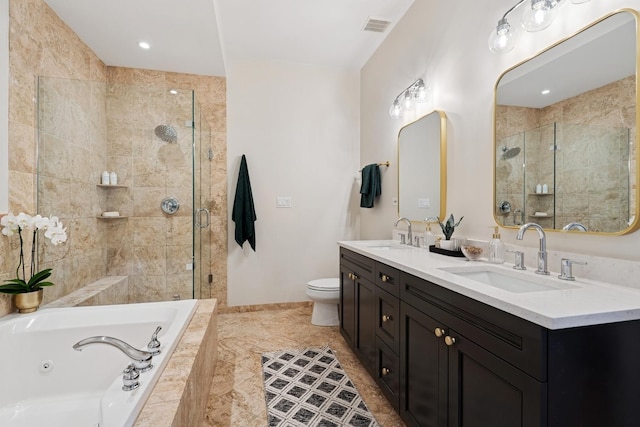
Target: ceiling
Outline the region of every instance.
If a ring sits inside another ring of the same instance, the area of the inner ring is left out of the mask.
[[[616,14],[561,43],[511,70],[502,77],[498,85],[497,104],[537,108],[542,108],[635,74],[636,70],[636,22],[633,14],[625,12]],[[543,89],[550,90],[548,94],[541,94]]]
[[[242,60],[288,61],[314,64],[347,70],[359,70],[415,0],[325,0],[321,2],[306,0],[44,0],[108,66],[116,66],[218,76],[225,76],[225,61]],[[363,31],[364,24],[370,18],[392,21],[384,33]],[[142,40],[149,42],[152,48],[144,52],[136,44]]]

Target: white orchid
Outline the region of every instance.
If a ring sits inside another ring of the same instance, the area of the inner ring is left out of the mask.
[[[20,256],[15,279],[6,280],[7,284],[0,286],[0,292],[12,294],[29,292],[41,289],[42,286],[52,286],[53,283],[43,281],[51,275],[51,269],[47,269],[34,273],[35,267],[35,252],[37,232],[40,230],[44,230],[44,236],[51,241],[54,246],[65,242],[67,239],[66,229],[60,221],[58,217],[53,216],[50,218],[39,215],[33,216],[24,213],[20,213],[17,217],[10,213],[0,218],[0,225],[3,227],[1,233],[8,237],[12,236],[17,233],[20,239]],[[22,231],[28,230],[33,232],[31,255],[31,266],[29,281],[27,278],[25,269]],[[22,269],[22,278],[19,276]]]

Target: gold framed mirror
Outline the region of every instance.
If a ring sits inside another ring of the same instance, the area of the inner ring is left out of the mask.
[[[502,74],[496,83],[494,111],[494,218],[501,227],[514,228],[528,222],[536,222],[546,230],[569,231],[611,235],[621,235],[635,230],[638,225],[639,158],[637,154],[638,94],[637,84],[638,54],[638,11],[625,9],[610,14]]]
[[[446,127],[446,116],[444,112],[436,110],[401,128],[398,134],[398,215],[414,221],[422,221],[427,218],[439,216],[442,220],[446,213],[446,186],[447,182],[446,149],[447,134]]]

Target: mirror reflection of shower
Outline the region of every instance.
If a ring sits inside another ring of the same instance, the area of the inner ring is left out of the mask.
[[[170,143],[177,143],[177,131],[173,126],[169,125],[157,125],[154,130],[155,135],[163,141]]]
[[[511,159],[515,157],[519,154],[521,150],[520,147],[515,147],[509,148],[505,145],[506,146],[502,146],[501,151],[502,149],[502,158],[503,160],[507,160]]]

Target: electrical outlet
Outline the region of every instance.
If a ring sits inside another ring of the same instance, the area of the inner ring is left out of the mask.
[[[428,198],[418,198],[418,208],[429,208],[430,206],[430,199]]]

